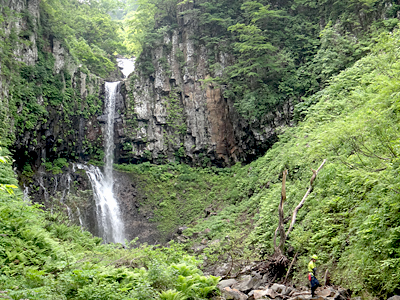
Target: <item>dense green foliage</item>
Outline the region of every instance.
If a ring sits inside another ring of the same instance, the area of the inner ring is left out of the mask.
[[[286,101],[302,102],[302,97],[310,95],[320,90],[333,75],[350,66],[357,60],[370,51],[371,37],[377,31],[393,29],[398,21],[395,17],[396,1],[369,1],[363,0],[341,1],[304,1],[300,0],[282,1],[229,1],[213,0],[200,2],[171,0],[167,1],[155,0],[140,0],[138,8],[126,20],[127,42],[134,51],[140,52],[142,48],[150,49],[159,43],[165,34],[169,34],[178,27],[183,18],[189,16],[198,27],[192,39],[198,44],[204,44],[208,50],[208,64],[212,75],[222,69],[217,59],[219,51],[233,55],[234,63],[223,71],[223,77],[215,76],[209,79],[226,86],[225,96],[234,100],[237,109],[246,119],[263,121],[263,115]],[[145,70],[150,58],[147,49],[137,60]],[[385,14],[385,20],[378,19]]]
[[[375,296],[385,297],[399,292],[400,277],[399,228],[400,204],[399,177],[400,91],[398,49],[400,45],[400,33],[396,30],[390,34],[381,34],[369,55],[359,60],[352,66],[333,78],[325,89],[309,97],[296,108],[305,115],[305,120],[296,127],[287,129],[280,139],[265,156],[244,167],[236,166],[230,169],[205,169],[199,170],[177,165],[156,166],[146,165],[120,167],[144,177],[144,190],[151,191],[148,199],[161,226],[166,228],[191,223],[186,235],[211,229],[205,236],[210,239],[226,240],[226,234],[239,243],[226,245],[219,243],[219,250],[214,246],[209,253],[213,259],[212,251],[232,251],[238,247],[244,247],[236,259],[243,259],[273,252],[272,238],[278,222],[277,208],[280,198],[282,170],[288,169],[286,214],[289,215],[305,194],[312,174],[310,168],[316,169],[324,158],[329,161],[319,174],[313,191],[299,213],[295,227],[286,246],[299,252],[299,261],[295,269],[295,280],[306,283],[306,266],[311,252],[319,255],[319,275],[327,268],[331,272],[334,283],[343,285],[368,298]],[[209,208],[217,214],[194,218],[203,208]]]
[[[296,225],[286,246],[299,252],[299,260],[295,268],[294,281],[305,283],[306,264],[311,253],[318,253],[320,274],[329,268],[334,283],[348,287],[367,298],[384,297],[400,292],[400,199],[399,180],[400,164],[399,115],[400,111],[399,58],[400,37],[395,16],[399,7],[396,1],[355,0],[337,1],[292,0],[284,1],[203,1],[194,4],[190,1],[139,0],[131,3],[131,8],[125,19],[125,45],[130,52],[138,53],[151,47],[176,28],[184,14],[198,18],[199,28],[195,41],[209,48],[208,62],[212,72],[220,69],[216,54],[233,50],[234,63],[221,78],[210,79],[227,86],[226,96],[233,98],[240,113],[249,120],[262,119],[265,113],[289,99],[296,103],[295,112],[299,124],[280,135],[279,140],[263,157],[246,166],[237,165],[229,169],[193,168],[178,164],[158,166],[149,164],[117,166],[122,170],[132,173],[140,182],[139,187],[147,196],[140,209],[152,211],[161,231],[167,236],[179,225],[190,225],[185,234],[217,241],[205,251],[210,260],[218,260],[226,252],[235,260],[254,259],[273,252],[272,239],[277,225],[282,171],[288,169],[286,214],[290,213],[303,196],[309,183],[311,172],[326,158],[328,162],[317,178],[313,191],[299,213]],[[65,158],[76,159],[73,124],[77,117],[89,118],[98,115],[101,109],[95,96],[79,97],[79,87],[72,85],[70,72],[54,73],[54,58],[47,50],[53,37],[63,42],[87,76],[91,72],[104,76],[114,68],[112,54],[125,51],[117,34],[119,28],[106,13],[116,7],[115,2],[41,0],[42,23],[37,24],[39,52],[38,64],[27,66],[15,59],[12,47],[23,40],[27,45],[35,25],[27,10],[22,17],[28,26],[21,33],[1,31],[0,48],[1,79],[9,88],[9,97],[2,97],[0,108],[0,288],[14,299],[205,299],[215,288],[216,278],[203,276],[197,267],[201,261],[187,255],[181,246],[173,243],[168,248],[141,246],[128,250],[116,245],[101,245],[101,240],[69,224],[61,215],[46,213],[38,206],[24,203],[19,192],[13,194],[16,181],[10,165],[9,152],[3,146],[12,146],[16,134],[33,133],[35,138],[24,149],[35,149],[38,143],[47,144],[46,137],[41,130],[47,126],[50,112],[58,114],[66,129],[47,154],[48,161],[42,161],[48,171],[59,173],[67,163]],[[181,111],[171,97],[169,125],[179,132],[184,129],[179,119]],[[147,74],[154,72],[149,51],[144,51],[138,60]],[[19,17],[2,5],[0,23]],[[92,156],[97,150],[86,141],[85,152]],[[24,161],[17,161],[28,174],[33,169]],[[72,146],[61,151],[63,139]]]
[[[31,15],[28,8],[21,13],[17,13],[6,7],[1,6],[0,23],[1,44],[0,53],[2,92],[0,112],[0,146],[14,146],[15,138],[25,136],[24,141],[14,148],[14,154],[20,159],[16,162],[22,170],[25,165],[30,168],[29,164],[49,163],[55,159],[60,158],[77,159],[79,147],[90,156],[102,156],[97,147],[101,141],[78,140],[79,132],[75,129],[81,118],[87,120],[100,113],[102,103],[99,98],[98,78],[89,72],[88,68],[92,69],[89,62],[79,60],[75,63],[67,53],[64,57],[65,63],[62,69],[56,72],[55,58],[49,49],[56,38],[59,42],[68,44],[67,39],[63,40],[61,29],[66,30],[62,25],[65,21],[55,20],[51,21],[48,10],[60,18],[68,17],[60,12],[65,8],[59,2],[51,4],[42,1],[40,10],[42,18],[38,19]],[[15,49],[38,46],[38,56],[35,64],[26,64],[22,62],[25,58],[16,56]],[[100,32],[96,35],[92,32],[90,36],[93,44],[98,43],[96,47],[106,49],[101,51],[114,51],[115,40],[109,39],[107,44],[100,39],[105,33]],[[24,26],[18,31],[13,26],[9,32],[5,28],[6,24],[19,19]],[[108,30],[110,36],[115,37],[112,33],[115,28],[109,23],[105,23],[103,30]],[[46,146],[46,154],[39,157],[35,150]],[[82,95],[81,90],[93,91],[91,95]],[[51,22],[57,22],[58,26],[50,28]],[[101,63],[95,62],[96,67],[103,68]],[[52,125],[54,130],[48,134],[48,129]],[[80,67],[75,64],[84,62]],[[31,43],[34,37],[36,44]],[[108,15],[102,13],[107,20]],[[114,64],[110,62],[113,69]]]
[[[260,168],[260,176],[276,183],[274,191],[262,193],[262,204],[257,229],[254,236],[255,240],[263,241],[271,239],[272,232],[276,225],[276,217],[271,219],[268,215],[274,208],[279,191],[278,172],[285,168],[289,169],[289,205],[296,205],[301,198],[311,172],[306,169],[310,167],[316,168],[323,158],[327,158],[329,162],[318,179],[318,183],[302,214],[302,222],[295,228],[290,243],[301,252],[313,253],[318,252],[327,266],[336,268],[334,277],[337,282],[350,287],[356,291],[368,291],[374,294],[385,295],[395,291],[399,284],[398,222],[399,196],[398,186],[399,130],[399,82],[397,76],[399,66],[395,49],[399,44],[399,33],[397,31],[390,35],[386,34],[382,35],[372,54],[361,60],[331,81],[329,87],[308,99],[316,104],[308,109],[306,120],[301,126],[288,131],[283,135],[280,142],[263,158],[256,163]]]
[[[174,297],[181,299],[204,299],[214,291],[219,279],[211,276],[205,277],[197,267],[200,261],[186,254],[179,245],[172,243],[166,248],[142,245],[132,249],[125,249],[118,245],[101,245],[101,238],[94,238],[87,232],[82,232],[80,227],[70,225],[68,220],[60,214],[44,213],[39,205],[30,205],[22,200],[20,191],[14,195],[0,190],[0,290],[12,299],[92,299],[124,299],[128,300],[167,299]],[[15,182],[10,166],[2,163],[0,166],[1,182]]]
[[[192,168],[186,165],[177,163],[162,165],[151,165],[149,162],[138,165],[115,165],[118,169],[136,174],[136,181],[139,182],[139,187],[146,198],[141,201],[142,209],[150,212],[154,211],[155,213],[153,220],[159,223],[159,229],[163,234],[168,234],[174,231],[178,226],[182,226],[195,220],[200,216],[205,214],[204,209],[207,208],[211,211],[216,211],[220,205],[226,206],[229,203],[233,205],[237,204],[239,200],[248,195],[246,191],[241,191],[236,181],[231,181],[237,172],[247,172],[239,167],[240,165],[228,169],[210,168]]]
[[[74,0],[48,0],[40,2],[41,12],[41,20],[44,34],[55,38],[63,43],[78,62],[83,64],[88,67],[91,72],[103,77],[107,76],[115,67],[115,60],[112,55],[118,53],[123,53],[124,49],[120,35],[118,35],[118,23],[112,20],[107,13],[118,6],[116,1],[90,1],[90,2]]]

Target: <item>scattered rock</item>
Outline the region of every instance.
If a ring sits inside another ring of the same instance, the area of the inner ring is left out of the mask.
[[[286,288],[286,286],[285,285],[277,284],[273,284],[271,288],[274,292],[278,293],[282,293],[282,290],[283,292]]]
[[[230,299],[237,300],[308,300],[345,300],[350,299],[352,293],[350,290],[342,288],[326,287],[319,287],[316,291],[316,295],[311,298],[311,291],[309,287],[303,286],[297,287],[293,285],[289,286],[282,284],[275,283],[271,285],[268,281],[262,281],[264,279],[260,273],[251,267],[241,267],[229,274],[242,274],[234,278],[223,280],[217,285],[218,288],[221,292],[221,298],[212,298],[215,300],[226,300]],[[215,276],[226,276],[232,269],[233,262],[229,262],[218,266],[213,265],[213,271],[209,273]],[[393,296],[387,300],[400,300],[400,296]],[[359,296],[358,298],[352,298],[352,300],[362,300]]]
[[[333,289],[328,287],[329,288],[324,289],[320,289],[316,291],[316,295],[324,297],[333,297],[335,296],[337,292]]]
[[[312,299],[311,295],[298,295],[293,297],[292,297],[287,300],[308,300]]]
[[[290,294],[290,297],[295,298],[293,297],[303,296],[308,295],[306,296],[311,296],[311,292],[309,291],[300,291],[300,292],[295,290],[294,292]]]
[[[223,280],[218,283],[217,288],[219,288],[222,292],[222,289],[226,287],[230,287],[238,282],[234,279],[225,279],[227,280]]]
[[[227,274],[231,268],[231,263],[226,263],[222,265],[217,267],[214,271],[213,274],[215,276],[223,276],[227,275]],[[202,246],[205,247],[207,246]]]
[[[274,299],[279,295],[272,289],[267,289],[266,292],[267,292],[266,295],[270,298]]]
[[[195,245],[190,249],[192,250],[196,253],[200,252],[206,248],[206,245]]]
[[[182,236],[178,236],[177,238],[176,236],[176,240],[179,242],[177,243],[184,243],[188,240],[186,238]]]
[[[254,277],[250,275],[245,275],[240,278],[240,282],[235,287],[239,290],[243,292],[248,292],[252,289],[257,285],[259,285],[260,281],[260,279],[256,277]]]
[[[182,232],[188,228],[189,227],[183,226],[181,228],[180,226],[177,230],[177,233],[180,235],[184,233]]]
[[[249,300],[254,300],[261,299],[265,296],[267,296],[267,290],[253,290],[248,294],[249,296]]]
[[[221,292],[225,299],[242,300],[247,300],[248,298],[249,297],[245,294],[236,289],[233,289],[229,287],[225,287]]]
[[[291,295],[290,294],[294,289],[291,287],[286,287],[286,289],[281,293],[285,296]]]
[[[218,245],[216,244],[220,243],[221,240],[217,239],[215,240],[214,240],[208,244],[210,245],[208,246]]]
[[[345,300],[350,298],[352,293],[352,291],[348,289],[340,288],[338,288],[338,291],[339,295],[337,296],[335,296],[335,300]]]

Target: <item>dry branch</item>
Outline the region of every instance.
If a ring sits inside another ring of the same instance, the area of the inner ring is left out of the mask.
[[[279,223],[277,228],[275,231],[274,238],[273,243],[274,241],[275,252],[283,254],[284,249],[284,245],[295,224],[298,211],[302,208],[304,204],[306,199],[313,190],[313,183],[317,176],[319,172],[323,167],[326,162],[325,158],[317,170],[312,170],[313,174],[310,180],[310,185],[307,191],[304,196],[300,202],[293,211],[292,218],[289,228],[285,234],[284,228],[284,224],[283,205],[286,198],[286,192],[285,188],[287,169],[282,173],[284,174],[282,182],[282,194],[281,199],[278,210],[279,210]],[[276,245],[276,238],[279,231],[280,237],[280,242],[278,248]]]
[[[287,272],[283,283],[286,284],[287,280],[288,277],[295,261],[297,257],[298,253],[298,251],[297,251],[289,267]]]

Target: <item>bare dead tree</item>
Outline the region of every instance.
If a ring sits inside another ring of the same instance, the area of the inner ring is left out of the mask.
[[[294,263],[296,260],[298,253],[298,251],[297,251],[291,263],[290,264],[290,265],[286,274],[285,278],[283,282],[283,284],[286,284],[287,280],[288,277],[294,264]]]
[[[278,209],[279,215],[279,221],[278,226],[275,231],[273,242],[274,244],[275,254],[279,255],[283,255],[284,251],[284,245],[290,234],[295,224],[298,211],[302,208],[304,204],[306,199],[313,190],[313,184],[319,172],[323,167],[326,162],[325,158],[317,170],[311,169],[313,173],[310,181],[310,185],[307,191],[302,199],[293,211],[290,225],[287,231],[285,233],[284,224],[284,211],[283,209],[286,198],[286,177],[288,173],[286,169],[283,172],[281,199]],[[280,236],[280,241],[278,247],[276,242],[278,231]]]

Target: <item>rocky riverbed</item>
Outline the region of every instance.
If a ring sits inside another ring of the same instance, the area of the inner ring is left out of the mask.
[[[325,300],[345,300],[351,298],[351,291],[343,288],[325,287],[319,287],[316,292],[316,296],[311,297],[311,293],[309,288],[305,287],[296,288],[292,286],[274,283],[275,284],[267,284],[263,283],[262,278],[257,277],[257,273],[253,275],[245,275],[236,279],[228,279],[220,281],[218,287],[222,295],[214,298],[215,300],[220,299],[249,300],[264,299],[272,299],[281,300],[285,299],[290,300],[306,300],[310,299]]]

